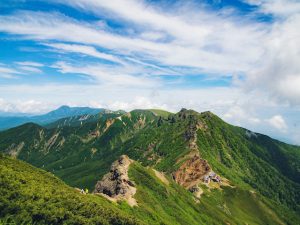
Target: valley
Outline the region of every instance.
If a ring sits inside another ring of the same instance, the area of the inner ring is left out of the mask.
[[[82,198],[108,199],[109,203],[147,224],[161,223],[168,224],[200,224],[228,224],[240,224],[246,221],[250,224],[296,224],[299,219],[299,182],[300,148],[277,141],[266,136],[227,124],[211,112],[199,113],[195,111],[183,109],[175,114],[157,110],[134,110],[130,112],[117,111],[97,114],[93,116],[82,115],[75,117],[62,119],[44,126],[29,123],[4,131],[0,133],[0,146],[1,152],[13,158],[25,161],[58,177],[71,187],[82,189],[86,188],[91,192],[96,191],[102,195],[88,194]],[[126,172],[130,178],[121,178],[126,184],[119,186],[107,180],[99,183],[103,176],[115,177],[107,174],[111,169],[111,165],[123,155],[132,161]],[[118,196],[119,190],[125,195]],[[125,190],[131,190],[129,196]]]

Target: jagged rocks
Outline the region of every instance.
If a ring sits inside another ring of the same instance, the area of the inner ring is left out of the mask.
[[[173,175],[174,178],[176,182],[187,189],[201,182],[204,176],[211,171],[211,169],[207,161],[203,159],[198,155],[194,155],[193,157],[185,161]]]
[[[103,176],[102,180],[98,181],[95,187],[94,193],[101,193],[107,196],[116,200],[125,200],[132,206],[137,204],[133,196],[136,192],[135,185],[133,181],[129,180],[128,174],[128,170],[130,165],[133,161],[126,155],[122,155],[118,160],[113,163],[111,167],[110,172]]]

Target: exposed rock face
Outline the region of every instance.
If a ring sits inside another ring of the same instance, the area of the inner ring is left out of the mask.
[[[188,189],[193,186],[199,184],[197,183],[201,182],[204,176],[211,171],[211,169],[207,161],[203,159],[198,155],[194,155],[193,157],[185,161],[180,167],[173,175],[174,178],[177,183],[184,187]]]
[[[18,145],[14,144],[13,144],[6,150],[10,156],[15,157],[13,158],[17,158],[18,155],[24,146],[26,144],[23,142],[19,143]]]
[[[132,206],[137,204],[133,196],[136,192],[136,190],[134,182],[129,180],[128,174],[128,170],[130,165],[132,161],[128,156],[124,155],[122,155],[118,160],[113,163],[111,167],[110,172],[105,175],[104,176],[101,181],[98,181],[95,187],[94,193],[102,193],[105,195],[109,196],[111,198],[119,200],[127,200],[130,205]]]
[[[184,137],[187,142],[190,152],[181,159],[185,162],[179,167],[179,169],[173,173],[173,177],[176,182],[187,189],[195,190],[191,187],[196,187],[196,185],[200,183],[203,179],[203,177],[211,171],[211,167],[209,166],[208,162],[200,157],[200,152],[197,143],[197,133],[198,129],[202,129],[206,126],[202,122],[196,119],[195,113],[191,110],[182,109],[179,114],[180,117],[189,120],[189,125],[187,129],[184,134]]]

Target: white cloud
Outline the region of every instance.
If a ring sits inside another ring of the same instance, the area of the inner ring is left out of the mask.
[[[49,105],[51,107],[52,106],[47,104],[47,103],[34,100],[28,100],[24,101],[18,100],[13,102],[9,102],[2,98],[0,98],[0,111],[3,112],[22,113],[31,113],[33,114],[42,112],[48,109],[49,109]]]
[[[281,115],[276,115],[267,120],[270,125],[282,132],[286,132],[286,131],[288,127],[284,119]]]
[[[5,112],[13,112],[14,109],[11,104],[5,101],[4,99],[0,98],[0,111]]]
[[[113,109],[123,109],[127,111],[138,108],[160,108],[173,112],[177,112],[182,108],[186,108],[193,109],[200,112],[209,110],[221,117],[227,122],[247,128],[253,131],[263,133],[271,136],[291,143],[300,144],[298,137],[299,135],[299,117],[300,109],[296,110],[289,107],[284,107],[271,102],[266,98],[260,97],[256,95],[252,97],[236,88],[217,88],[193,89],[184,90],[180,89],[169,89],[156,88],[144,89],[129,88],[122,86],[116,86],[112,88],[108,85],[86,85],[82,84],[70,85],[54,84],[49,83],[46,85],[0,85],[0,96],[5,100],[5,104],[0,100],[0,111],[6,107],[6,111],[15,112],[24,112],[25,108],[27,113],[44,113],[54,109],[62,105],[99,107]],[[274,114],[281,116],[285,122],[280,124],[284,128],[285,126],[281,124],[294,124],[298,120],[298,125],[293,126],[280,130],[271,125],[270,120]],[[23,102],[27,102],[31,107],[24,107]],[[36,104],[30,103],[32,99]],[[256,99],[256,101],[248,101],[252,99]]]
[[[83,22],[58,13],[53,13],[26,11],[18,11],[12,14],[0,16],[0,31],[17,35],[21,38],[36,40],[59,52],[68,53],[77,53],[119,63],[113,67],[98,61],[93,64],[80,62],[74,63],[59,61],[53,66],[67,76],[73,74],[83,74],[94,81],[94,85],[64,85],[50,84],[38,86],[22,85],[0,86],[0,95],[11,97],[13,103],[17,105],[20,97],[26,103],[30,98],[40,103],[47,99],[49,105],[69,104],[74,105],[98,105],[116,109],[150,108],[157,107],[177,111],[182,107],[195,109],[199,111],[212,110],[227,121],[235,124],[269,132],[271,127],[285,131],[286,136],[299,137],[299,128],[287,129],[290,120],[281,110],[291,111],[300,106],[300,49],[300,28],[300,2],[291,0],[247,0],[252,4],[256,4],[260,12],[272,14],[274,21],[260,22],[255,20],[256,11],[251,15],[241,17],[233,10],[209,11],[198,4],[189,2],[179,3],[173,7],[165,7],[143,1],[130,0],[125,2],[118,0],[104,1],[88,0],[60,1],[78,9],[94,13],[101,21]],[[157,76],[165,75],[188,76],[187,74],[206,74],[214,78],[221,76],[233,76],[237,78],[233,86],[226,88],[175,89],[167,87],[169,83]],[[104,19],[120,20],[124,26],[124,30],[116,30],[105,23]],[[0,64],[0,76],[15,76],[17,71]],[[33,62],[19,62],[18,66],[40,67]],[[149,95],[150,91],[158,91],[158,95]]]
[[[38,67],[43,67],[44,65],[40,63],[36,62],[27,61],[24,61],[20,62],[16,62],[16,64],[23,66]]]
[[[202,69],[205,73],[244,73],[247,79],[246,86],[250,89],[257,89],[278,100],[295,105],[300,105],[299,79],[300,75],[300,49],[300,29],[295,29],[300,26],[300,2],[296,0],[249,0],[245,2],[259,6],[258,11],[274,16],[275,20],[274,24],[268,23],[259,23],[251,22],[229,15],[232,11],[218,13],[206,11],[198,4],[181,4],[177,7],[172,5],[172,10],[165,8],[159,8],[141,1],[129,0],[124,6],[120,0],[105,1],[87,0],[76,0],[63,3],[83,10],[93,12],[97,15],[105,15],[112,18],[121,18],[134,23],[138,25],[137,29],[141,29],[146,25],[148,30],[140,37],[156,41],[169,35],[173,38],[170,47],[165,45],[166,49],[158,54],[155,59],[168,65],[188,66]]]
[[[49,83],[45,85],[0,85],[0,94],[6,96],[8,102],[28,101],[33,96],[35,96],[34,100],[40,102],[44,101],[45,104],[50,106],[54,104],[58,106],[63,104],[80,105],[85,105],[90,102],[97,103],[110,109],[112,105],[116,105],[117,110],[117,102],[121,102],[129,106],[125,109],[130,110],[135,108],[133,107],[148,108],[151,106],[165,106],[164,109],[172,111],[179,111],[181,107],[190,108],[200,111],[212,110],[220,115],[223,108],[228,108],[232,103],[231,99],[238,98],[244,94],[239,91],[228,88],[217,88],[186,90],[174,89],[170,90],[157,87],[147,88],[130,88],[119,85],[113,88],[109,85],[103,84],[85,85],[76,84],[71,85],[53,84]],[[64,68],[67,70],[70,68]],[[21,95],[18,93],[24,93]]]
[[[300,104],[300,53],[300,29],[296,29],[300,26],[300,1],[287,0],[285,1],[279,0],[269,1],[263,0],[255,2],[261,7],[262,11],[273,14],[275,21],[272,25],[272,29],[262,43],[265,52],[262,57],[260,63],[249,71],[245,84],[248,88],[248,90],[252,90],[266,92],[273,98],[274,98],[281,102],[290,104],[295,106]],[[276,19],[278,17],[281,19]]]
[[[17,77],[16,75],[20,74],[20,72],[14,69],[6,67],[4,67],[5,65],[1,66],[0,67],[0,77],[6,79],[16,79]]]
[[[147,31],[142,33],[141,34],[140,36],[143,40],[144,39],[152,41],[158,41],[163,40],[167,37],[166,36],[164,33],[160,32]]]
[[[165,25],[161,25],[161,32],[169,35],[173,35],[170,40],[163,42],[152,40],[145,40],[137,36],[132,36],[120,35],[97,27],[93,24],[83,23],[59,14],[55,14],[25,11],[12,15],[0,17],[1,30],[5,32],[23,35],[27,38],[39,40],[56,40],[95,45],[100,46],[122,55],[134,56],[137,52],[140,60],[151,60],[167,66],[184,66],[197,68],[199,72],[216,73],[227,74],[225,73],[240,72],[249,69],[257,60],[258,55],[262,54],[260,43],[263,33],[264,35],[263,27],[258,24],[252,24],[245,22],[236,22],[229,16],[225,17],[217,14],[208,14],[203,10],[193,15],[202,15],[192,23],[185,21],[186,15],[181,17],[177,16],[167,16],[163,14],[153,12],[144,20],[150,20],[150,15],[154,15],[153,20],[157,21],[152,26],[159,24],[158,18],[163,17]],[[155,27],[153,30],[147,32],[157,32]],[[202,32],[203,29],[211,32]],[[236,33],[233,37],[232,33]]]
[[[284,17],[288,16],[292,14],[299,13],[300,9],[300,5],[298,0],[245,0],[247,3],[255,5],[260,7],[260,11],[266,13],[270,13],[276,16]]]
[[[42,73],[43,71],[38,68],[31,66],[19,66],[18,68],[24,71],[32,73]]]
[[[136,69],[130,67],[126,68],[108,65],[98,64],[87,65],[81,66],[76,66],[68,64],[64,62],[57,62],[53,67],[57,69],[62,73],[84,74],[107,86],[114,87],[117,85],[125,87],[148,88],[159,86],[158,80],[152,79],[146,76],[137,76],[131,75],[137,72],[132,70]]]
[[[113,62],[122,63],[123,63],[123,61],[115,56],[110,54],[104,53],[97,51],[94,47],[90,46],[73,44],[54,43],[50,44],[44,44],[47,46],[60,50],[68,52],[72,52],[79,53],[91,56],[102,59],[108,60]]]
[[[244,124],[257,124],[261,122],[261,120],[255,116],[251,115],[251,112],[245,110],[245,107],[242,107],[237,105],[233,105],[233,106],[229,108],[229,110],[225,113],[224,118],[225,119],[236,125],[242,126],[240,125]]]
[[[19,74],[20,72],[14,69],[9,68],[5,67],[0,67],[0,73],[9,74]]]
[[[108,11],[109,13],[113,13],[115,17],[126,19],[133,22],[149,26],[156,30],[166,31],[170,34],[174,36],[178,36],[187,41],[193,41],[197,40],[190,34],[192,34],[198,38],[198,43],[203,40],[203,38],[211,31],[205,26],[193,26],[192,24],[182,20],[179,16],[169,15],[165,13],[161,12],[147,4],[141,1],[131,0],[126,1],[126,5],[122,0],[101,1],[93,0],[76,0],[74,1],[65,1],[64,3],[68,4],[72,6],[80,8],[84,10],[91,11],[98,15],[103,15],[103,9]]]
[[[167,104],[161,104],[157,102],[155,102],[146,97],[141,96],[137,96],[131,101],[116,101],[110,104],[108,107],[110,107],[115,110],[120,109],[126,110],[139,109],[151,109],[155,108],[162,109],[168,109],[168,108]]]

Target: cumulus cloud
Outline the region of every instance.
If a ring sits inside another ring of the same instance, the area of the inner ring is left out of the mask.
[[[10,102],[2,98],[0,98],[0,112],[4,112],[21,113],[28,113],[32,114],[44,112],[48,109],[49,109],[49,105],[47,105],[47,103],[39,101],[34,100],[30,99],[32,100],[23,101],[19,100],[12,102]]]
[[[246,111],[244,107],[241,107],[237,105],[234,105],[225,113],[224,118],[229,121],[236,125],[240,125],[247,123],[253,124],[257,124],[261,122],[260,118],[254,116],[248,111]]]
[[[281,115],[274,115],[274,116],[267,120],[270,125],[282,132],[287,132],[285,131],[289,128],[288,127],[284,119]]]
[[[259,1],[251,1],[258,5],[263,12],[270,13],[275,17],[275,19],[270,32],[265,38],[262,43],[265,47],[263,55],[259,64],[248,72],[246,83],[243,84],[250,90],[256,90],[266,92],[273,98],[281,102],[290,104],[295,106],[300,105],[300,54],[300,29],[296,29],[296,27],[300,27],[300,1],[288,0],[285,1],[279,0],[270,1],[263,0]]]

